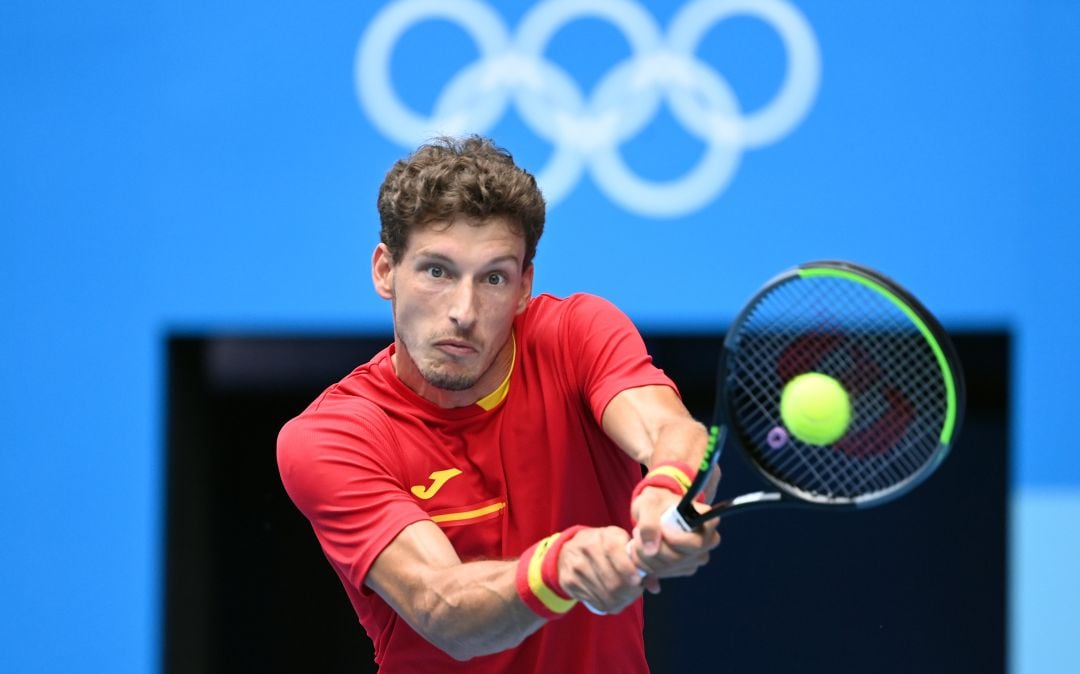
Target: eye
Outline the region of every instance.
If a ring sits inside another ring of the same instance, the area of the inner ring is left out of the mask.
[[[506,283],[506,277],[500,272],[494,272],[487,275],[486,282],[490,285],[502,285]]]
[[[430,277],[435,278],[442,278],[445,276],[445,272],[444,268],[438,265],[431,265],[427,267],[427,273]]]

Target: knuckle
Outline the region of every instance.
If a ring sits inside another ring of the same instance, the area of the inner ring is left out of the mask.
[[[616,538],[620,538],[626,539],[628,536],[626,532],[620,527],[612,525],[609,525],[603,529],[608,535]]]
[[[591,567],[586,561],[580,558],[573,559],[569,565],[570,573],[576,577],[583,577]]]

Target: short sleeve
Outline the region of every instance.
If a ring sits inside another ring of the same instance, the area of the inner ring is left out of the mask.
[[[397,471],[397,448],[386,428],[381,414],[374,410],[356,410],[354,402],[347,411],[327,404],[311,408],[285,425],[278,435],[277,457],[280,476],[289,497],[310,522],[327,557],[359,592],[369,569],[383,549],[409,524],[429,517],[410,497]]]
[[[580,294],[568,297],[568,309],[562,320],[562,342],[570,349],[569,360],[595,418],[599,423],[608,404],[618,393],[631,388],[653,385],[669,386],[677,391],[677,387],[665,373],[654,365],[640,334],[629,318],[609,301],[592,295]]]

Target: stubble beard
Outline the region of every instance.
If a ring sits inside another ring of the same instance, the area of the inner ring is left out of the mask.
[[[472,377],[462,374],[456,374],[441,372],[429,367],[417,367],[425,381],[437,388],[449,391],[463,391],[471,388],[478,382],[478,377]]]

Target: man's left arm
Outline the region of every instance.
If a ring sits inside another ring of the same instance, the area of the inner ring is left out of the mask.
[[[708,437],[705,427],[691,416],[673,389],[663,385],[651,385],[627,389],[617,394],[605,408],[602,417],[602,426],[606,434],[631,457],[651,468],[665,461],[678,461],[696,469],[702,459]],[[652,582],[646,582],[650,590],[658,591],[657,578],[691,575],[708,560],[708,553],[720,543],[714,519],[700,531],[688,533],[660,527],[660,515],[679,502],[680,496],[662,487],[648,486],[641,490],[630,506],[634,523],[632,560],[651,577]],[[705,493],[711,498],[719,472],[710,481]]]

